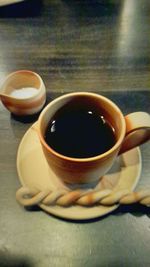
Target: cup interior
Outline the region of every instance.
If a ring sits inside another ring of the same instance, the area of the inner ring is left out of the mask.
[[[91,93],[72,93],[60,97],[51,102],[42,112],[39,118],[39,124],[40,138],[44,146],[48,149],[52,150],[54,150],[49,147],[44,139],[45,132],[48,124],[49,122],[53,117],[61,108],[65,106],[65,107],[68,111],[68,113],[70,109],[77,108],[81,109],[85,107],[96,111],[96,112],[101,114],[110,124],[114,129],[115,131],[116,142],[114,146],[116,146],[120,144],[124,137],[125,133],[125,125],[124,118],[121,111],[120,110],[113,102],[103,96]]]
[[[35,73],[31,71],[21,70],[23,71],[18,71],[10,74],[5,81],[2,87],[2,92],[6,94],[11,94],[12,91],[15,90],[26,87],[32,87],[38,89],[36,90],[40,89],[41,85],[41,80],[38,74]]]

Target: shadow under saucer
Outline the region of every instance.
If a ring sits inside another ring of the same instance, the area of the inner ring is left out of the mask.
[[[42,10],[42,6],[43,6],[42,0],[28,0],[24,1],[16,3],[12,4],[14,3],[4,6],[0,6],[0,17],[7,18],[15,18],[33,17],[40,16]]]

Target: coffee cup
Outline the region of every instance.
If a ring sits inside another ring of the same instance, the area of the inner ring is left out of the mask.
[[[150,115],[145,112],[135,112],[124,116],[119,107],[109,99],[101,95],[85,92],[79,92],[75,93],[71,93],[58,97],[47,105],[40,114],[38,121],[38,131],[39,137],[45,157],[50,167],[54,172],[63,182],[71,184],[80,184],[96,182],[109,171],[118,155],[127,151],[149,140],[150,138]],[[59,138],[58,137],[52,141],[53,138],[51,134],[47,142],[46,135],[49,126],[52,135],[57,129],[56,121],[59,124],[60,117],[62,120],[69,114],[70,125],[65,124],[61,126]],[[90,125],[89,120],[87,124],[83,121],[85,117],[80,113],[84,112],[88,113],[88,120],[92,118],[89,116],[94,114],[94,123],[99,127],[99,123],[101,123],[99,128],[95,128],[95,124]],[[82,154],[83,147],[88,147],[88,144],[92,149],[95,145],[96,152],[95,154],[88,149],[88,154]],[[74,150],[65,150],[65,146],[67,148],[75,141],[74,148],[78,147],[79,156],[75,154]],[[58,144],[62,136],[66,139],[61,140],[63,144],[63,148],[59,148]],[[66,132],[71,130],[70,138],[72,143],[69,142],[69,135],[65,136]],[[77,115],[79,119],[79,128],[76,130],[76,123],[78,123]],[[102,129],[102,135],[100,130],[97,136],[97,130]],[[85,127],[86,128],[83,135],[82,132]],[[82,147],[82,141],[86,146]],[[112,139],[112,143],[110,143],[110,139]],[[96,150],[98,146],[100,150]],[[81,136],[80,135],[80,127],[81,129]],[[82,140],[77,140],[82,137]],[[90,131],[90,137],[88,135]],[[104,126],[107,128],[102,128]],[[61,132],[63,129],[63,134]],[[83,122],[81,119],[82,116]]]

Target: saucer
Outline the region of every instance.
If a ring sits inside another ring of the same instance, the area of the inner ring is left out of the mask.
[[[0,2],[0,6],[6,6],[6,5],[18,3],[23,1],[25,0],[3,0]]]
[[[17,169],[19,178],[21,185],[30,188],[34,188],[38,190],[45,190],[48,188],[52,190],[68,189],[69,186],[63,183],[53,172],[49,166],[44,156],[40,142],[38,136],[36,128],[37,126],[37,122],[30,127],[23,137],[21,141],[18,149],[17,158]],[[94,184],[92,188],[100,190],[106,189],[110,189],[115,192],[126,189],[133,191],[135,188],[140,178],[141,170],[141,154],[139,148],[135,148],[118,157],[110,171],[97,183],[99,184]],[[73,205],[69,207],[64,207],[56,205],[54,206],[49,206],[42,204],[38,205],[45,211],[56,216],[67,219],[80,220],[92,219],[95,218],[100,217],[109,213],[116,209],[120,205],[117,204],[110,206],[97,205],[89,207],[82,206],[78,205]],[[75,184],[74,188],[77,186]]]

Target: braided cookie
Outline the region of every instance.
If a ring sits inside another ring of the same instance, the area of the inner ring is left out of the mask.
[[[121,190],[116,192],[112,190],[107,189],[98,191],[90,190],[85,191],[80,189],[71,191],[67,190],[62,190],[50,191],[52,190],[39,191],[35,189],[30,189],[26,187],[21,187],[16,194],[16,198],[19,203],[24,206],[30,206],[34,205],[43,204],[48,206],[53,205],[58,205],[64,207],[75,205],[88,206],[100,205],[109,206],[116,204],[116,203],[121,204],[128,204],[139,203],[148,207],[150,207],[150,190],[146,189],[136,192],[132,192],[128,190]]]

